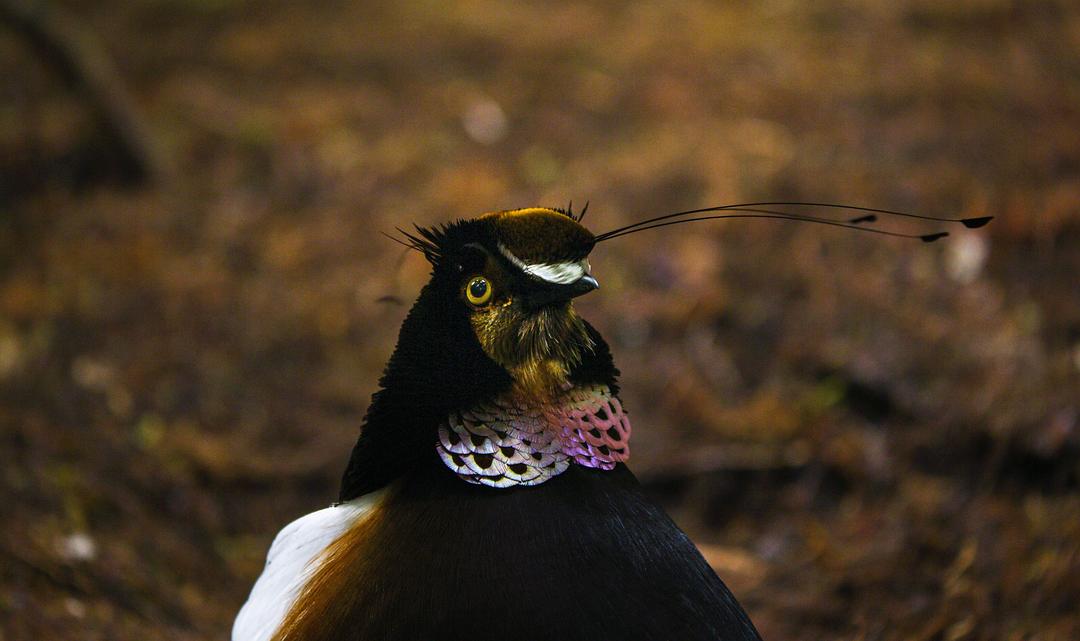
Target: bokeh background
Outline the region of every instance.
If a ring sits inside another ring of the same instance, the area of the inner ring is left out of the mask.
[[[0,639],[224,639],[275,532],[290,519],[329,503],[403,314],[427,276],[425,261],[381,236],[398,225],[429,224],[503,208],[592,202],[586,222],[594,231],[682,208],[755,200],[825,200],[957,216],[994,215],[993,225],[930,245],[807,225],[731,222],[671,228],[602,244],[591,259],[603,288],[578,306],[612,343],[635,424],[634,470],[699,544],[769,639],[1077,639],[1080,628],[1080,7],[1066,0],[865,0],[641,3],[156,0],[77,2],[1,0],[0,22]],[[892,228],[923,232],[937,227],[901,222]]]

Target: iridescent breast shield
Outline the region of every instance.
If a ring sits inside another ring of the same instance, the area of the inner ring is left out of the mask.
[[[496,487],[537,485],[562,473],[573,463],[587,467],[609,470],[629,457],[630,424],[620,402],[605,385],[572,388],[554,402],[543,406],[526,404],[511,398],[501,398],[467,411],[452,413],[438,430],[437,451],[444,463],[466,482]]]

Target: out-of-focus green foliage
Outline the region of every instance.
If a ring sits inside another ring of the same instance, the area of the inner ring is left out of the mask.
[[[591,259],[602,289],[579,306],[612,343],[635,424],[634,468],[694,536],[769,639],[1080,639],[1080,57],[1080,10],[1072,2],[1028,0],[707,3],[418,2],[412,3],[146,0],[65,4],[112,57],[173,169],[150,189],[129,190],[85,104],[15,33],[0,28],[0,635],[0,639],[214,639],[224,637],[276,530],[293,517],[328,503],[404,311],[427,275],[425,262],[378,233],[511,207],[592,202],[585,222],[595,231],[681,208],[757,200],[826,200],[952,215],[995,215],[992,226],[928,246],[809,226],[736,222],[677,227],[603,243]]]

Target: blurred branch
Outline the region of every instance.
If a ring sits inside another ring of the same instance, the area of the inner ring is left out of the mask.
[[[147,125],[137,109],[118,72],[95,37],[72,16],[64,10],[45,0],[0,0],[0,24],[7,24],[50,66],[68,83],[82,94],[104,129],[105,135],[117,145],[128,178],[137,183],[152,182],[165,174],[165,163]]]

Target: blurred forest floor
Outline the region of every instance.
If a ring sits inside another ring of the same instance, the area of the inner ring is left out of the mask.
[[[0,639],[224,639],[277,529],[296,516],[328,504],[400,321],[426,275],[426,265],[378,233],[511,207],[592,202],[587,222],[594,231],[681,208],[754,200],[827,200],[948,215],[995,215],[992,226],[929,246],[810,226],[736,222],[672,228],[604,244],[591,260],[603,288],[578,306],[612,343],[636,429],[633,468],[694,537],[769,639],[1079,639],[1080,618],[1080,5],[1064,0],[867,1],[649,4],[473,1],[396,3],[211,0],[60,3],[114,64],[161,165],[148,186],[134,185],[133,167],[81,92],[19,31],[0,23],[0,608]]]

